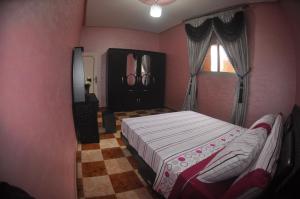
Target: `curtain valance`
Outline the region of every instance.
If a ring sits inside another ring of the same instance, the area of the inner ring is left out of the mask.
[[[221,35],[223,39],[229,41],[233,41],[240,37],[244,29],[245,23],[244,17],[244,13],[241,11],[235,13],[232,19],[228,22],[224,22],[218,17],[210,18],[206,20],[200,25],[196,27],[195,27],[190,24],[186,24],[185,27],[186,32],[189,38],[195,42],[200,41],[208,35],[213,25],[217,32]]]
[[[194,41],[202,41],[204,37],[205,39],[210,32],[212,25],[212,19],[207,19],[206,21],[199,26],[198,27],[194,27],[190,24],[186,24],[185,27],[186,32],[189,38]]]

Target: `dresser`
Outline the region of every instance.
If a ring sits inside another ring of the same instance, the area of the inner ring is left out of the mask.
[[[93,94],[87,94],[85,97],[85,102],[77,102],[73,104],[74,118],[76,131],[78,140],[83,144],[88,143],[98,143],[99,141],[98,120],[97,122],[98,105],[99,103],[97,97]]]

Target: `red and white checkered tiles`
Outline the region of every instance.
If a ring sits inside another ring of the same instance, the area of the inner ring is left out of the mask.
[[[78,144],[77,157],[77,186],[78,198],[101,199],[147,199],[157,198],[157,196],[143,180],[137,170],[137,163],[131,155],[122,141],[120,136],[121,126],[121,118],[136,117],[167,112],[171,111],[168,109],[153,109],[149,110],[141,110],[129,112],[115,112],[117,132],[105,133],[102,127],[102,115],[100,111],[98,114],[98,119],[100,138],[100,142],[95,144]]]

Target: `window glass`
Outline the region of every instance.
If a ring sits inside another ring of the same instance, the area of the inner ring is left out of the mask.
[[[220,72],[224,72],[235,73],[234,69],[223,47],[223,46],[220,45]]]
[[[210,56],[211,54],[211,65],[210,70],[213,72],[218,72],[218,46],[216,45],[211,45],[210,49],[211,53]]]
[[[235,73],[234,69],[222,45],[221,46],[215,38],[213,38],[211,44],[210,48],[209,48],[203,63],[203,66],[202,71],[209,72],[218,72]]]

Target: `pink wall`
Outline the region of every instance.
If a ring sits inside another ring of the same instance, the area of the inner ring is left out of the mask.
[[[293,34],[293,38],[295,46],[296,51],[297,65],[297,73],[296,102],[299,106],[300,104],[300,25],[299,27],[300,21],[300,1],[296,0],[281,0],[281,4],[289,20],[290,24],[292,28]]]
[[[291,36],[291,29],[289,25],[286,21],[287,19],[278,2],[273,4],[259,4],[251,8],[248,13],[249,21],[249,37],[250,59],[250,63],[253,69],[250,80],[250,93],[248,117],[247,121],[249,125],[258,117],[269,112],[282,112],[286,116],[289,114],[295,101],[296,83],[296,63],[295,50]]]
[[[229,74],[213,74],[205,73],[200,75],[198,82],[198,101],[200,109],[199,110],[207,115],[226,121],[230,122],[234,98],[235,90],[236,83],[237,79],[235,75]]]
[[[76,139],[73,124],[71,105],[71,62],[72,48],[78,44],[83,15],[84,1],[80,0],[46,0],[42,1],[36,0],[28,1],[9,0],[0,2],[0,64],[1,68],[0,77],[1,102],[0,109],[0,181],[5,181],[22,188],[37,198],[76,198],[75,163]]]
[[[295,101],[296,80],[295,73],[296,68],[293,41],[290,36],[291,31],[289,25],[285,22],[286,18],[281,8],[277,2],[272,4],[257,4],[249,8],[247,12],[249,27],[249,36],[250,62],[252,69],[250,84],[250,88],[249,107],[246,122],[248,126],[258,118],[264,114],[272,112],[282,112],[286,115],[289,113]],[[170,108],[180,109],[182,105],[188,80],[188,64],[186,38],[183,25],[177,26],[160,34],[160,44],[161,50],[167,53],[166,104]],[[233,102],[235,83],[235,77],[226,75],[200,74],[198,81],[198,101],[200,108],[200,112],[218,118],[229,121],[231,114]]]
[[[186,92],[189,72],[188,63],[188,52],[184,26],[185,25],[181,24],[160,34],[160,46],[162,51],[167,53],[166,86],[165,102],[166,106],[177,110],[181,110]],[[230,119],[234,95],[234,87],[236,83],[236,79],[234,75],[226,74],[216,74],[202,73],[198,79],[198,101],[201,112],[207,115],[215,117],[224,120],[229,121]]]
[[[186,91],[186,88],[188,80],[188,54],[185,34],[184,30],[183,25],[179,25],[160,34],[160,51],[167,53],[166,66],[166,76],[165,99],[165,104],[166,106],[177,110],[181,109]]]
[[[100,28],[86,27],[82,30],[80,43],[84,48],[86,52],[96,53],[97,64],[98,88],[98,97],[100,101],[100,106],[102,107],[106,106],[106,92],[105,88],[106,76],[106,61],[106,52],[108,48],[123,48],[144,50],[155,51],[159,51],[159,35],[154,33],[145,32],[126,29],[112,28]]]

